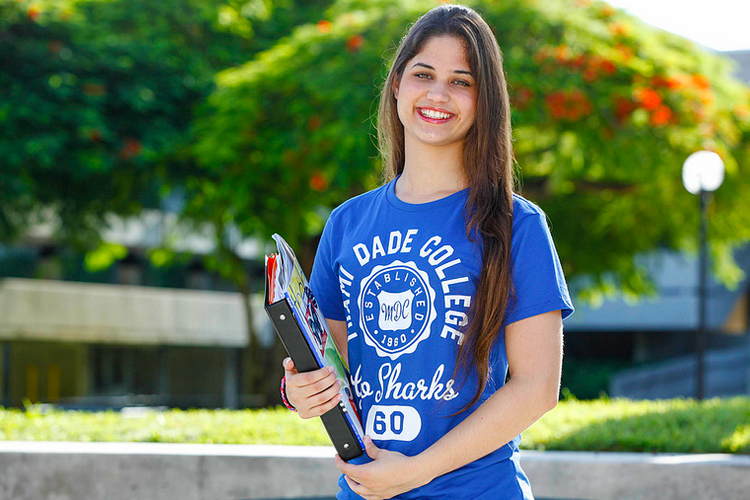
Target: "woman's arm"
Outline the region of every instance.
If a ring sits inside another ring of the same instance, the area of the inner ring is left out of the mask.
[[[427,483],[439,476],[459,468],[496,450],[510,441],[557,404],[562,360],[562,314],[558,310],[524,319],[509,325],[505,328],[506,348],[511,374],[510,380],[462,422],[430,447],[417,456],[407,457],[399,453],[377,449],[370,439],[366,439],[366,450],[374,462],[358,466],[346,463],[336,456],[337,465],[354,491],[369,500],[389,498]]]

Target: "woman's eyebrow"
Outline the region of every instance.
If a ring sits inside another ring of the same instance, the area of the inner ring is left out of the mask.
[[[427,68],[434,71],[434,67],[424,63],[417,62],[411,67],[419,66]],[[473,76],[470,71],[460,70],[453,70],[453,73],[464,74],[466,74],[470,76]]]

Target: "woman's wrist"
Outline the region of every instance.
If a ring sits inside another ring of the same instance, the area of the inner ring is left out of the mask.
[[[436,457],[430,456],[429,448],[421,453],[410,458],[414,460],[416,472],[414,480],[418,482],[418,486],[422,486],[428,484],[434,479],[442,474],[437,468],[438,461]]]
[[[297,410],[289,401],[286,394],[286,379],[284,375],[281,380],[280,389],[281,396],[283,404],[290,410],[297,412]]]

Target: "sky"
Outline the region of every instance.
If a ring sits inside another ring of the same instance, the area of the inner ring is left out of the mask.
[[[640,18],[643,21],[664,30],[677,34],[716,51],[750,50],[750,1],[744,0],[605,0],[610,4]]]

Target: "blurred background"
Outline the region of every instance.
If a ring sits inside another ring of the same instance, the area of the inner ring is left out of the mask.
[[[284,353],[262,308],[264,254],[273,250],[271,234],[278,231],[293,246],[306,271],[310,270],[320,232],[332,207],[381,183],[374,128],[378,91],[398,41],[413,20],[438,3],[433,0],[0,0],[0,407],[47,403],[65,408],[98,409],[137,406],[228,408],[261,407],[280,403],[278,387]],[[565,324],[564,395],[585,399],[606,395],[639,398],[693,397],[696,392],[696,341],[701,324],[699,259],[701,210],[698,197],[683,187],[682,166],[689,155],[702,149],[717,153],[725,166],[724,182],[706,202],[708,263],[705,328],[705,397],[750,394],[750,244],[750,44],[713,46],[653,27],[619,6],[642,10],[645,2],[570,0],[464,1],[481,12],[494,29],[503,53],[512,99],[519,192],[546,211],[577,311]],[[726,2],[714,2],[726,35],[743,16]],[[679,19],[677,2],[650,2],[643,18],[667,8],[663,20]],[[714,16],[705,16],[694,33],[705,33]]]

